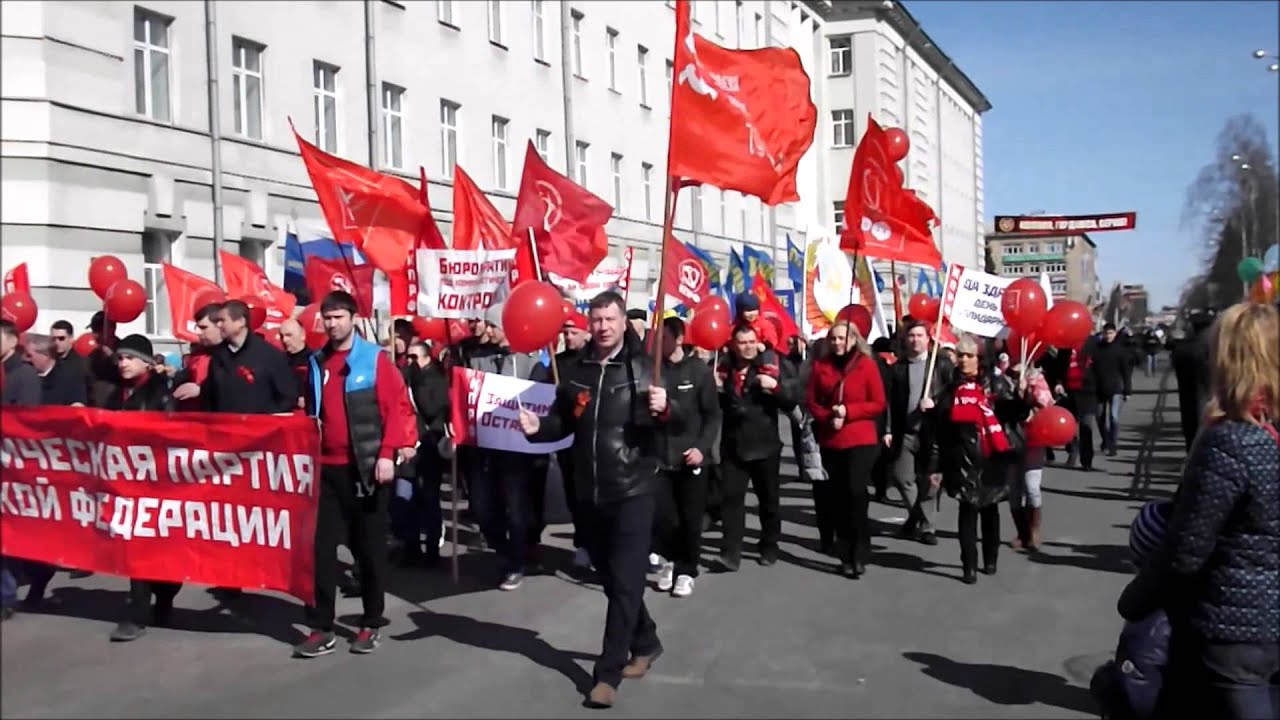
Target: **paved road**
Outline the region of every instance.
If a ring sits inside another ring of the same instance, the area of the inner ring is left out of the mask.
[[[1176,393],[1165,395],[1164,424],[1151,422],[1160,397],[1157,381],[1137,378],[1137,393],[1127,406],[1119,458],[1101,461],[1092,475],[1055,468],[1045,473],[1045,552],[1035,557],[1003,551],[999,574],[968,587],[960,582],[958,548],[950,531],[935,548],[902,541],[888,534],[905,513],[894,506],[872,505],[872,515],[882,521],[869,573],[857,582],[837,577],[817,554],[807,485],[785,486],[784,561],[769,569],[748,562],[737,575],[703,575],[689,600],[649,594],[667,652],[646,679],[624,683],[612,714],[627,717],[1090,717],[1093,705],[1085,688],[1092,670],[1112,650],[1119,625],[1114,601],[1127,578],[1127,526],[1144,495],[1168,495],[1183,451],[1176,427]],[[291,660],[288,645],[300,638],[298,606],[281,596],[247,595],[235,611],[220,606],[204,588],[186,588],[179,597],[174,629],[153,630],[139,642],[115,645],[106,638],[124,602],[125,581],[116,578],[56,579],[53,591],[63,604],[58,615],[23,615],[3,624],[0,705],[3,717],[425,717],[575,717],[593,713],[579,706],[599,643],[605,602],[599,591],[562,575],[531,577],[517,593],[491,590],[498,569],[490,555],[466,555],[463,583],[453,587],[445,574],[405,573],[395,576],[385,643],[372,657],[339,653],[311,661]],[[947,500],[939,527],[955,528],[955,504]],[[359,600],[343,600],[338,613],[354,620]],[[565,528],[556,527],[555,543],[563,549]],[[568,561],[561,548],[551,559]]]

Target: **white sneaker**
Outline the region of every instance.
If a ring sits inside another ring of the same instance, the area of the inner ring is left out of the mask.
[[[681,598],[690,596],[693,592],[694,588],[694,580],[691,576],[682,574],[676,578],[672,592],[673,597]]]
[[[670,591],[673,586],[674,564],[670,562],[663,562],[658,573],[657,587],[659,591],[666,592]]]
[[[662,556],[656,553],[650,553],[648,557],[649,567],[649,572],[654,573],[658,572],[665,560]]]
[[[441,523],[441,530],[438,542],[437,548],[442,549],[444,545],[445,541],[445,524],[443,520]]]
[[[572,563],[575,568],[588,568],[592,565],[588,551],[584,548],[577,548],[575,551]]]

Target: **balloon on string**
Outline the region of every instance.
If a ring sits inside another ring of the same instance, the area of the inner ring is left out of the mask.
[[[940,300],[923,293],[917,293],[908,298],[908,312],[913,319],[928,323],[933,323],[937,321],[940,310]]]
[[[267,311],[262,299],[251,295],[246,295],[237,299],[248,307],[248,327],[251,332],[256,331],[265,324],[267,317]]]
[[[88,272],[88,281],[92,290],[99,299],[105,300],[108,292],[116,282],[127,279],[127,272],[122,262],[116,256],[106,255],[93,258],[90,264]]]
[[[304,307],[296,319],[304,331],[306,346],[312,350],[317,350],[323,347],[327,342],[328,336],[323,324],[319,303],[314,303]]]
[[[693,316],[687,325],[685,337],[686,342],[704,350],[715,351],[725,346],[730,340],[732,333],[731,321],[727,309],[709,303],[710,298],[695,307]]]
[[[1093,320],[1088,308],[1078,301],[1063,300],[1056,303],[1046,314],[1038,332],[1041,339],[1047,344],[1060,349],[1075,349],[1080,347],[1093,330]]]
[[[1257,278],[1263,274],[1263,261],[1255,257],[1246,257],[1239,262],[1236,269],[1239,279],[1246,284],[1251,284],[1257,280]]]
[[[717,295],[705,297],[695,308],[695,310],[700,310],[704,312],[709,312],[720,313],[727,317],[730,315],[728,304],[724,298]]]
[[[1001,311],[1006,325],[1021,335],[1032,335],[1040,326],[1048,310],[1048,302],[1042,287],[1036,280],[1029,278],[1020,278],[1009,285],[1003,293],[1001,300]]]
[[[1022,340],[1026,339],[1026,351],[1030,358],[1031,363],[1038,361],[1047,352],[1048,344],[1043,342],[1036,332],[1023,335],[1012,328],[1006,339],[1005,351],[1009,356],[1011,364],[1015,365],[1023,362]]]
[[[1026,443],[1028,447],[1063,447],[1074,439],[1077,431],[1077,424],[1071,412],[1060,406],[1051,406],[1038,410],[1027,422],[1025,428]]]
[[[131,322],[141,315],[145,308],[147,299],[146,292],[142,285],[135,281],[125,278],[116,281],[107,291],[103,299],[104,303],[104,314],[106,319],[114,323],[122,324]]]
[[[99,342],[97,336],[91,332],[86,332],[76,338],[72,346],[73,351],[82,357],[88,358],[92,352],[99,347]]]
[[[909,152],[910,142],[906,133],[901,128],[893,128],[885,129],[886,143],[888,147],[889,158],[892,162],[896,163],[906,158]]]
[[[502,312],[502,328],[512,351],[522,353],[535,352],[552,343],[561,331],[565,317],[563,299],[557,288],[546,282],[524,282],[515,288],[505,302]]]
[[[838,312],[835,321],[837,323],[846,322],[853,326],[865,338],[870,332],[873,320],[871,313],[865,306],[856,303],[847,305]]]
[[[38,314],[38,308],[29,293],[18,291],[5,294],[0,300],[0,313],[6,319],[12,321],[18,333],[24,333],[34,325]]]

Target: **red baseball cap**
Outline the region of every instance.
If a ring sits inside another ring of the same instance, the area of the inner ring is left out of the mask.
[[[563,328],[573,328],[585,332],[588,330],[588,319],[581,312],[575,312],[565,319]]]

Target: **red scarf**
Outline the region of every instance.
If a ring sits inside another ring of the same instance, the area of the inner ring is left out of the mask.
[[[1068,366],[1065,374],[1064,383],[1065,389],[1072,391],[1079,391],[1083,388],[1084,374],[1089,366],[1089,358],[1086,356],[1082,357],[1080,350],[1072,350]]]
[[[985,457],[1010,450],[1008,440],[1000,423],[991,407],[987,394],[976,380],[969,380],[959,385],[954,394],[954,400],[950,415],[951,422],[972,424],[977,427],[981,454]]]

